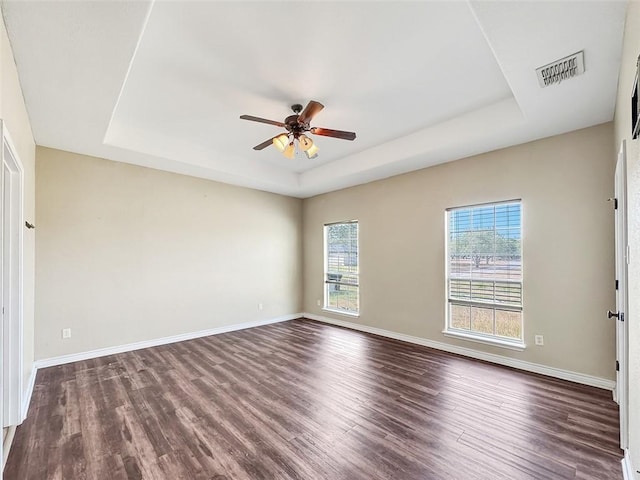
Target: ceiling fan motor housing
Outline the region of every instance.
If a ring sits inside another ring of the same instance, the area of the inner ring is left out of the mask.
[[[307,131],[309,131],[310,127],[308,123],[307,124],[299,122],[299,117],[298,113],[287,117],[284,122],[285,123],[285,127],[296,139],[300,135]]]

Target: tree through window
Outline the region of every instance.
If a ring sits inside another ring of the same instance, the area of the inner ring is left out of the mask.
[[[355,314],[359,313],[359,272],[358,243],[358,221],[350,221],[325,225],[325,285],[324,308],[341,312]]]
[[[490,337],[521,343],[523,338],[522,309],[522,254],[521,201],[508,202],[450,209],[447,212],[447,269],[448,299],[447,332],[459,332],[480,337]]]

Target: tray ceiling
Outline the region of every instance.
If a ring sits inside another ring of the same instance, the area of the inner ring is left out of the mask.
[[[613,118],[626,2],[196,2],[3,2],[3,10],[37,144],[289,195],[305,197],[608,121]],[[293,161],[285,158],[273,147],[257,152],[251,147],[279,133],[278,127],[239,120],[241,113],[282,121],[290,113],[290,104],[320,100],[326,108],[315,117],[312,125],[358,132],[355,142],[315,136],[321,155],[312,161],[300,152]],[[585,53],[586,74],[541,90],[534,69],[582,49]]]

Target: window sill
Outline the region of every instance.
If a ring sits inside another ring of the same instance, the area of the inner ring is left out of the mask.
[[[329,312],[331,313],[343,315],[355,318],[359,317],[359,311],[358,313],[335,309],[326,308],[322,308],[323,311]]]
[[[524,351],[526,348],[526,344],[522,342],[504,340],[475,335],[456,331],[444,330],[443,334],[448,337],[457,338],[465,340],[489,345],[517,351]]]

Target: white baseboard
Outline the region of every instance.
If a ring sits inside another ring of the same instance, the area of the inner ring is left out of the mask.
[[[331,318],[308,313],[304,313],[303,317],[326,323],[344,327],[398,340],[429,347],[436,349],[514,368],[574,382],[613,391],[616,385],[614,381],[579,373],[515,359],[436,341],[394,332],[369,326]]]
[[[27,416],[28,411],[35,384],[36,377],[37,373],[37,366],[34,364],[32,368],[31,374],[29,378],[26,391],[23,393],[22,406],[22,412],[21,421],[23,421]]]
[[[54,366],[85,360],[152,347],[208,336],[214,335],[266,325],[300,318],[304,315],[300,313],[296,313],[269,319],[252,321],[209,329],[195,332],[191,332],[177,335],[110,347],[72,354],[38,360],[34,364],[35,368],[42,368]]]
[[[636,472],[633,467],[628,449],[624,449],[624,456],[622,460],[623,480],[637,480]]]

